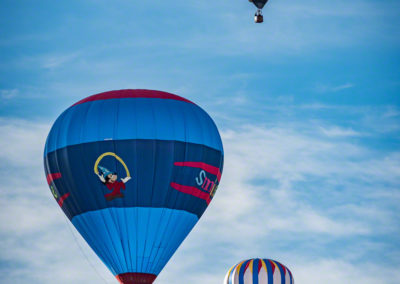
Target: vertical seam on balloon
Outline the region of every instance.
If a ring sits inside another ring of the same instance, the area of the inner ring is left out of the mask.
[[[285,277],[286,279],[285,270],[283,266],[283,265],[276,261],[274,261],[276,264],[280,272],[281,276],[281,282],[284,283],[285,283]]]
[[[74,180],[66,179],[62,179],[62,182],[67,184],[66,185],[65,188],[74,188],[75,186]],[[67,148],[69,147],[65,147],[64,150],[66,153],[65,158],[66,156],[66,163],[64,162],[66,165],[65,168],[69,170],[67,171],[70,171],[70,166],[69,157],[67,153],[69,149]],[[66,137],[68,137],[68,133],[70,132],[71,122],[71,118],[70,120],[71,115],[69,115],[69,118],[66,123],[68,125],[64,128],[66,128]],[[81,209],[78,203],[79,202],[72,202],[74,205],[74,207]],[[71,200],[76,201],[75,196],[73,195],[71,195]],[[74,186],[68,186],[68,185],[70,183]],[[61,152],[62,151],[58,152],[57,153],[57,154]],[[59,131],[58,133],[60,133]]]
[[[265,262],[267,267],[269,268],[270,272],[268,275],[269,278],[267,278],[273,282],[275,277],[275,273],[276,269],[275,266],[271,266],[273,265],[269,259],[264,259]]]
[[[129,232],[128,223],[129,225],[129,220],[127,214],[127,209],[124,207],[123,210],[123,215],[125,219],[123,223],[126,225],[121,227],[125,227],[125,231],[126,241],[128,247],[128,251],[125,255],[125,259],[129,259],[129,263],[127,265],[127,271],[131,271],[133,269],[132,260],[131,248]],[[118,113],[117,120],[119,120],[120,108],[118,108]],[[136,179],[134,174],[132,174],[132,178],[135,179]],[[125,200],[124,198],[123,201],[124,206],[126,205]],[[134,173],[136,169],[135,168],[133,173]],[[128,190],[126,187],[126,191]],[[133,142],[128,142],[131,143]]]
[[[85,123],[81,123],[80,126],[79,141],[81,144],[83,140],[82,138],[83,128],[86,127],[87,123],[87,118],[86,120],[87,115],[90,111],[91,108],[93,108],[93,103],[89,104],[87,104],[85,110],[86,110],[84,115],[83,116],[85,119]],[[80,147],[82,161],[85,165],[86,160],[82,157],[86,157],[85,156],[83,152],[83,148],[81,147]],[[98,200],[99,201],[97,194],[93,194],[93,195],[96,200],[96,204]],[[86,221],[84,217],[83,220],[84,223]],[[104,249],[106,250],[107,249],[104,245]],[[86,234],[89,235],[91,234]]]
[[[107,233],[109,237],[110,242],[110,246],[109,246],[114,253],[115,257],[115,266],[119,267],[118,268],[118,271],[123,271],[123,269],[122,265],[118,256],[118,251],[117,251],[115,242],[111,236],[110,231],[110,227],[108,227],[113,221],[115,226],[115,221],[114,221],[112,209],[110,208],[109,210],[103,211],[100,213],[105,216],[107,213],[111,222],[109,224],[106,223],[104,218],[103,220],[105,225],[105,227],[107,227]],[[103,110],[107,102],[103,100],[100,105],[101,112],[103,112]],[[114,119],[114,125],[115,123],[115,117]],[[99,132],[101,128],[99,126]],[[109,208],[108,206],[105,208]],[[100,133],[99,136],[100,138]]]
[[[267,275],[268,278],[268,270],[265,262],[264,259],[260,259],[262,266],[264,269]]]
[[[259,284],[259,268],[260,262],[259,264],[259,259],[255,258],[257,259],[254,259],[252,267],[252,281],[253,283],[251,284]]]
[[[158,239],[159,231],[161,227],[160,224],[164,217],[165,211],[166,211],[165,207],[162,207],[161,210],[161,214],[159,214],[159,215],[156,232],[155,233],[155,237],[153,241],[153,244],[150,251],[150,258],[153,253],[153,251],[157,245]],[[146,269],[148,269],[148,271],[154,272],[154,267],[155,259],[156,259],[154,256],[154,260],[150,266],[149,268],[149,262],[147,265]],[[158,252],[156,249],[156,254],[157,256]],[[154,180],[153,182],[153,189],[154,187]],[[156,150],[156,156],[157,154],[158,150],[157,152]],[[158,149],[157,146],[156,149]],[[160,247],[157,248],[160,249]],[[157,162],[157,157],[156,160]],[[161,241],[160,244],[161,246]],[[171,217],[171,214],[170,215]]]
[[[281,277],[281,281],[282,279],[282,275],[281,271],[279,267],[276,262],[270,259],[269,262],[275,266],[275,269],[273,270],[274,272],[274,277],[275,279],[275,274],[277,270],[278,270]]]
[[[187,128],[185,108],[182,109],[183,117],[183,126],[185,141],[184,143],[185,147],[184,156],[184,160],[186,160],[187,154],[187,142],[186,144],[187,138]],[[164,251],[162,255],[169,253],[173,254],[172,250],[175,249],[176,251],[176,248],[174,247],[170,247],[168,251],[166,250]],[[179,199],[179,195],[177,193],[174,202],[174,207],[175,207]],[[165,228],[168,228],[172,218],[171,219],[171,214],[167,222],[167,227]],[[185,198],[183,202],[184,202],[185,206],[188,199],[188,197],[187,196],[183,197]],[[182,222],[184,220],[178,220],[178,222]],[[182,241],[187,237],[185,236]],[[168,190],[170,190],[170,187],[168,187]],[[180,224],[178,223],[174,224],[176,225]]]
[[[102,241],[98,242],[102,245],[103,249],[103,253],[109,255],[109,260],[110,258],[109,264],[113,269],[115,274],[117,272],[118,268],[116,263],[115,262],[115,257],[117,257],[117,256],[116,252],[113,256],[113,254],[110,247],[107,247]],[[89,214],[82,218],[82,222],[86,222],[86,218],[91,220],[92,225],[96,224],[91,214]],[[103,216],[99,219],[103,221],[104,228],[107,228],[107,225],[104,218],[104,212],[100,212],[98,213]],[[109,239],[111,244],[112,244],[110,235],[108,234],[109,230],[107,229],[107,234],[106,232],[105,236],[108,236]],[[100,129],[98,126],[98,131],[97,136],[100,137]],[[93,239],[97,239],[97,236],[94,236]],[[102,103],[98,103],[100,104],[100,108],[102,107]],[[99,145],[97,142],[95,145]],[[90,105],[93,104],[92,102]],[[90,232],[90,230],[87,231]]]
[[[57,169],[58,172],[62,172],[61,171],[59,164],[58,153],[60,152],[55,151],[54,154],[55,162]],[[60,131],[57,131],[56,134],[56,139],[55,144],[57,145],[59,141],[60,133]],[[61,116],[60,120],[65,120],[67,112],[68,111],[64,111],[64,112]],[[71,206],[76,207],[75,203],[70,203]],[[68,211],[67,207],[64,207],[66,212],[68,212]],[[66,183],[66,181],[62,180],[61,181],[61,182]],[[60,193],[56,187],[58,194],[60,194]],[[64,211],[64,209],[62,208],[60,209]],[[49,136],[51,134],[51,130],[50,132]],[[67,130],[65,131],[68,131],[68,127]],[[51,168],[50,171],[52,171]],[[68,186],[65,187],[68,188]],[[72,218],[71,219],[72,221]]]
[[[204,143],[204,136],[205,136],[203,132],[204,130],[201,124],[201,120],[199,119],[198,114],[198,109],[196,109],[194,110],[195,116],[199,124],[200,125],[201,125],[201,141],[203,145]],[[201,147],[201,161],[204,161],[204,147]],[[201,203],[197,203],[196,206],[196,212],[200,212],[202,210],[199,210],[201,205]],[[208,199],[210,202],[207,202],[207,205],[205,209],[202,213],[201,216],[207,208],[209,204],[211,201],[211,199],[209,195],[209,197],[210,199]],[[187,160],[185,159],[184,161],[186,162]]]
[[[119,240],[121,245],[122,251],[122,255],[125,261],[125,269],[123,267],[123,271],[127,271],[128,269],[128,265],[127,260],[126,253],[123,240],[122,237],[122,226],[120,222],[119,216],[116,215],[116,211],[112,208],[112,214],[117,231],[117,236],[119,236]],[[114,153],[119,153],[117,150],[116,137],[117,139],[119,120],[118,122],[119,117],[119,113],[121,101],[119,98],[117,101],[116,99],[116,109],[114,119],[113,135],[112,140],[112,144]],[[114,159],[116,172],[119,173],[119,169],[120,165],[117,161],[118,160]],[[122,202],[125,206],[125,201],[126,200],[122,199]],[[122,262],[121,266],[123,266],[124,265]]]
[[[100,118],[96,120],[97,124],[97,137],[101,137],[101,132],[100,134],[101,128]],[[98,102],[98,106],[101,113],[104,106],[104,102]],[[115,268],[117,268],[117,263],[115,262],[114,261],[112,257],[111,256],[111,260],[110,264],[113,263],[111,264],[115,267],[114,270],[116,274]],[[111,249],[105,246],[105,252],[107,252],[107,254],[112,255],[112,253]],[[102,215],[104,226],[104,228],[107,228],[107,225],[104,219],[104,215],[105,216],[104,212],[99,213]],[[99,150],[101,150],[100,143],[96,143],[95,145],[97,146],[98,153],[102,151]],[[99,188],[103,193],[101,185],[99,183]],[[96,103],[97,102],[95,102],[90,103],[94,106]],[[109,207],[105,207],[106,210]],[[105,201],[103,200],[102,200],[103,202]]]
[[[93,104],[89,104],[84,107],[81,107],[85,109],[85,114],[81,117],[84,117],[85,119],[85,123],[81,122],[83,123],[79,124],[80,128],[79,135],[79,142],[81,143],[83,139],[82,138],[83,129],[84,125],[86,125],[86,116]],[[90,229],[88,229],[89,227],[85,217],[82,216],[82,222],[86,224],[85,226],[80,226],[82,227],[81,229],[85,231],[86,236],[92,236],[89,238],[93,238],[93,235]],[[97,242],[95,246],[92,242],[92,244],[89,244],[89,246],[97,247],[98,251],[105,250],[106,253],[106,249],[105,245],[102,249],[97,245]],[[85,159],[83,159],[84,156],[85,158],[85,155],[83,155],[83,148],[79,148],[82,153],[81,157],[82,157],[82,162],[85,163]],[[95,198],[97,198],[96,194],[94,194]],[[112,256],[111,259],[108,255],[108,258],[112,260]],[[88,218],[89,219],[90,219],[89,215]],[[97,251],[95,250],[94,250],[95,252]]]
[[[282,283],[286,283],[286,270],[285,266],[283,266],[280,262],[276,261],[274,261],[277,265],[281,273],[281,279]]]
[[[135,236],[135,246],[136,244],[135,251],[135,271],[138,271],[138,260],[139,240],[138,236],[139,218],[139,210],[136,206],[134,210],[135,212],[135,229],[133,233]],[[137,140],[135,140],[134,145],[134,160],[135,162],[134,165],[136,169],[138,164],[137,159]],[[138,179],[136,177],[135,182],[135,193],[136,197],[135,202],[136,203],[138,199],[139,189]],[[134,120],[135,128],[135,137],[138,137],[138,122],[136,118],[136,116]],[[137,113],[137,107],[136,100],[132,100],[133,108],[134,113]]]
[[[161,252],[161,256],[157,258],[159,259],[152,264],[153,267],[150,269],[156,269],[160,261],[163,257],[162,257],[166,250],[165,250]],[[162,240],[164,236],[167,230],[169,223],[170,220],[172,215],[170,214],[169,213],[167,224],[165,227],[163,232],[162,233],[163,237],[162,236]],[[162,212],[160,218],[161,219],[163,219],[165,214],[165,210],[163,207]],[[166,196],[166,200],[165,201],[168,201],[169,197],[168,193]],[[155,254],[158,255],[158,252]],[[167,203],[169,202],[165,202]],[[167,189],[168,191],[168,188]]]
[[[246,270],[248,266],[247,266],[249,262],[249,260],[245,260],[245,261],[241,266],[239,270],[238,279],[239,277],[239,284],[244,284],[244,275]]]
[[[254,259],[251,259],[248,266],[248,270],[250,270],[251,280],[251,282],[254,282],[252,280],[253,266]],[[255,284],[253,283],[250,284]],[[246,271],[245,272],[246,274]]]
[[[233,284],[234,276],[234,272],[238,264],[237,264],[233,266],[228,279],[228,284]]]
[[[155,268],[157,268],[160,262],[164,257],[164,255],[168,253],[167,249],[165,248],[161,253],[154,265]],[[167,231],[172,218],[172,214],[169,214],[168,219],[165,226],[164,230],[162,234],[162,239],[164,239],[165,234]],[[168,194],[171,190],[169,184],[166,186],[168,193],[167,191],[165,206],[169,203],[170,197],[169,199],[170,195]],[[174,149],[173,152],[173,156],[175,156],[175,143],[177,143],[178,142],[174,141],[172,143]],[[161,215],[162,217],[160,218],[164,218],[165,212],[165,210],[163,210]],[[174,169],[172,168],[173,178],[174,176]],[[178,197],[176,197],[175,202],[176,204],[176,201]],[[168,111],[170,111],[169,107],[168,109],[167,107]],[[170,114],[172,113],[170,112],[169,112]],[[184,129],[185,131],[185,126]]]
[[[189,128],[185,126],[188,125],[187,120],[189,116],[187,115],[186,108],[182,108],[183,110],[184,131],[185,135],[185,140],[184,144],[185,146],[184,157],[184,161],[187,161],[188,151],[188,143],[189,132],[188,134]],[[190,197],[189,196],[185,196],[184,199],[183,204],[184,202],[184,208],[187,208],[187,204],[190,199],[189,199]],[[176,198],[175,205],[179,197],[178,193]],[[188,181],[185,180],[185,184],[191,184],[186,182]],[[187,180],[188,178],[189,180],[189,176],[185,176]],[[190,232],[193,228],[193,227],[188,231]],[[188,236],[186,235],[182,241]],[[196,108],[196,107],[197,106],[193,107]],[[197,209],[199,207],[195,208]],[[196,205],[198,206],[200,205]]]
[[[109,259],[108,263],[112,268],[115,272],[115,265],[113,261],[114,257],[112,255],[111,251],[109,251],[109,249],[104,243],[100,242],[96,242],[96,246],[98,249],[99,253],[103,252],[104,256],[104,257]],[[89,229],[87,228],[91,227],[87,225],[91,224],[95,224],[93,217],[90,213],[89,215],[88,213],[87,218],[90,222],[86,220],[86,217],[82,217],[80,221],[86,225],[80,227],[85,231],[85,233],[90,239],[94,240],[98,237]],[[89,108],[93,106],[93,104],[89,104],[85,106],[88,111],[89,111],[88,107]],[[106,228],[106,224],[104,220],[103,218],[104,228]],[[80,137],[79,142],[81,142],[81,135]],[[92,247],[92,243],[88,245]],[[80,136],[82,132],[80,132]],[[93,196],[97,196],[96,194]],[[75,203],[78,204],[78,202]]]
[[[234,284],[238,284],[239,280],[239,272],[241,267],[246,260],[244,260],[240,262],[234,270],[233,272],[233,276],[232,283]],[[235,281],[237,277],[238,281]]]
[[[156,139],[152,140],[153,148],[153,171],[151,181],[152,179],[151,191],[151,195],[150,193],[151,198],[150,202],[153,206],[154,190],[155,175],[156,173],[157,159],[156,154],[157,156],[157,149],[156,145],[157,135],[157,125],[154,112],[154,105],[151,99],[149,102],[150,110],[152,114],[153,121],[152,121],[155,126],[153,129],[155,131],[154,136]],[[141,272],[145,272],[143,265],[144,265],[144,261],[146,258],[146,249],[147,241],[148,239],[146,238],[144,243],[143,256],[143,260],[141,266]],[[147,217],[146,236],[148,236],[149,225],[151,218],[152,210],[149,210],[149,213]],[[150,256],[147,261],[146,270],[148,265],[150,261]],[[150,254],[152,250],[151,248],[150,252]]]
[[[162,218],[163,220],[166,211],[165,207],[168,202],[169,198],[169,193],[168,195],[169,187],[169,183],[166,188],[167,192],[167,193],[165,196],[164,202],[160,216],[160,222]],[[162,258],[163,253],[165,253],[165,248],[163,252],[160,248],[159,251],[156,252],[156,256],[159,254],[160,250],[161,252],[161,256],[157,258],[158,257],[155,257],[155,259],[159,259],[153,262],[151,269],[151,271],[155,271],[159,263]],[[169,214],[167,224],[164,228],[162,234],[161,240],[165,239],[163,238],[168,227],[169,221],[171,217],[171,214]],[[175,152],[175,142],[172,142],[172,146],[174,147],[173,154],[174,156]],[[171,114],[170,110],[167,106],[167,112],[168,112],[170,116]],[[160,241],[160,246],[162,243],[162,241]]]
[[[66,159],[66,164],[67,164],[66,168],[70,169],[71,167],[70,168],[69,155],[67,154],[65,155]],[[71,125],[71,120],[70,118],[67,122],[66,131],[68,133],[69,133]],[[87,220],[86,222],[86,218],[82,218],[82,222],[86,225],[81,228],[86,228],[90,226],[87,226],[89,224]],[[66,180],[68,179],[64,180],[67,182],[67,181],[71,182],[73,186],[71,187],[75,188],[75,183],[73,179],[71,180]],[[80,211],[82,211],[79,205],[79,202],[73,202],[79,210]],[[92,232],[89,230],[87,230],[87,234],[88,236],[91,235]],[[65,147],[65,152],[68,152],[69,147]],[[108,247],[104,246],[104,251],[107,252],[107,248]],[[110,260],[114,259],[113,258],[110,254]],[[74,112],[77,110],[70,110],[70,111]],[[93,216],[89,215],[89,219]],[[72,199],[74,199],[74,196],[72,196]],[[66,188],[69,188],[67,185]],[[92,224],[94,223],[92,220]],[[72,117],[72,115],[69,116]]]
[[[187,123],[188,116],[186,110],[186,108],[182,108],[183,112],[184,129],[185,137],[185,144],[184,161],[187,161],[188,149],[188,142],[187,144],[189,134],[188,133],[188,127],[186,127]],[[187,204],[187,203],[189,200],[189,196],[185,196],[184,198],[185,198],[183,202],[184,204],[184,208],[186,208]],[[179,196],[177,193],[175,203],[175,207],[179,198]],[[185,221],[187,222],[189,221],[185,220],[182,219],[178,221],[179,223],[177,224],[180,224]],[[182,242],[184,241],[184,240],[188,235],[187,233],[187,235],[183,237]],[[188,233],[193,229],[194,226],[192,226],[192,228],[190,228]],[[195,108],[198,106],[194,105],[194,109]],[[197,222],[200,219],[197,219],[196,224]],[[175,250],[177,249],[176,247]]]
[[[226,284],[232,284],[233,282],[233,276],[234,270],[237,266],[239,264],[234,265],[231,269],[230,274],[229,272],[228,283]]]
[[[54,153],[56,166],[57,168],[57,172],[60,172],[61,174],[61,169],[59,165],[58,153],[56,152]],[[56,140],[55,144],[58,144],[60,133],[61,132],[57,131],[56,136],[57,139]],[[60,208],[66,213],[69,213],[69,211],[67,207]],[[55,187],[57,191],[58,195],[60,195],[60,193],[55,184],[53,184]],[[60,180],[61,183],[65,183],[66,181],[62,179],[63,180]],[[65,114],[62,118],[62,120],[64,120],[66,116]],[[50,170],[50,172],[53,172],[53,170]],[[65,113],[66,115],[66,112],[65,111],[62,115]],[[72,204],[74,205],[73,202]]]
[[[289,272],[290,280],[290,284],[294,284],[294,281],[293,276],[290,270],[286,267],[287,271]]]
[[[132,263],[131,250],[129,234],[128,227],[128,220],[126,206],[125,200],[123,197],[122,202],[124,206],[122,209],[123,215],[125,219],[120,223],[119,224],[119,228],[124,229],[122,228],[126,228],[124,232],[121,232],[125,235],[126,239],[127,251],[125,251],[125,250],[124,244],[123,246],[124,251],[123,252],[126,264],[126,272],[130,271],[132,268]],[[114,131],[118,133],[119,127],[120,107],[122,100],[118,100],[117,112],[116,117],[116,121]],[[117,150],[117,146],[115,143],[115,139],[117,136],[114,132],[113,139],[113,144],[115,152],[113,153],[119,153]],[[120,166],[118,165],[120,164],[116,163],[116,167]],[[123,244],[125,243],[121,240],[122,244]]]

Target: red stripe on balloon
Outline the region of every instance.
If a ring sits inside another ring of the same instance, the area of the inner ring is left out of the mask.
[[[293,277],[291,271],[287,268],[286,268],[290,276],[290,277],[292,281]]]
[[[285,266],[278,262],[276,262],[279,267],[279,264],[282,269],[284,274],[285,276],[286,274],[286,270]]]
[[[244,274],[248,268],[250,264],[250,261],[252,260],[248,261],[244,269]]]
[[[180,191],[180,192],[194,196],[204,200],[209,204],[211,201],[210,196],[209,194],[202,191],[195,187],[182,185],[172,182],[171,181],[170,186],[176,190]]]
[[[50,186],[51,183],[55,180],[61,178],[61,173],[50,173],[52,174],[48,174],[46,178],[47,178],[48,185]]]
[[[275,266],[273,262],[270,261],[272,260],[268,260],[270,263],[272,268],[272,272],[274,275],[275,270]]]
[[[220,169],[214,166],[201,162],[175,162],[174,165],[177,166],[182,166],[198,168],[202,169],[209,173],[214,175],[217,176],[218,182],[219,182],[221,178],[221,174]]]
[[[64,202],[70,195],[70,193],[67,193],[65,194],[59,198],[58,203],[60,207],[62,207]]]
[[[122,90],[118,90],[105,92],[93,95],[79,101],[72,106],[84,103],[93,101],[102,100],[112,99],[133,98],[148,98],[169,99],[183,101],[188,103],[195,104],[194,103],[184,98],[170,93],[159,91],[154,90],[136,89],[126,89]]]

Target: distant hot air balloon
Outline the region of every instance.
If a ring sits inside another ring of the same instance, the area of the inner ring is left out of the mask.
[[[221,178],[223,163],[223,147],[217,127],[205,111],[187,99],[165,92],[146,90],[119,90],[93,95],[76,103],[61,114],[54,124],[47,139],[44,154],[45,171],[52,194],[64,212],[94,251],[121,283],[152,283],[204,212],[214,196]]]
[[[257,11],[254,18],[256,23],[261,23],[263,22],[263,18],[262,11],[261,11],[265,5],[268,1],[269,0],[249,0],[249,2],[251,2],[257,7]]]
[[[287,267],[276,261],[268,259],[260,259],[256,258],[242,261],[230,268],[225,277],[223,284],[294,284],[294,280],[291,271]]]

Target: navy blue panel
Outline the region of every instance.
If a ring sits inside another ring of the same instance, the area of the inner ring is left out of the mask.
[[[198,106],[194,104],[176,100],[149,98],[117,98],[97,101],[92,101],[76,105],[63,112],[54,124],[46,142],[44,156],[51,152],[64,147],[77,144],[99,141],[110,140],[151,139],[160,140],[170,140],[201,144],[223,152],[222,143],[217,129],[214,123],[207,113]]]
[[[250,260],[246,260],[242,265],[240,268],[239,273],[238,271],[238,275],[239,283],[237,284],[244,284],[244,276],[247,264],[251,261]]]
[[[274,275],[271,262],[267,259],[263,259],[266,265],[268,274],[268,283],[273,283],[274,279],[273,281],[273,275]]]
[[[281,283],[285,283],[284,284],[286,283],[286,276],[284,272],[283,265],[276,261],[274,261],[276,264],[278,269],[279,269],[281,277]]]
[[[45,158],[45,167],[46,175],[54,173],[61,173],[61,178],[55,179],[52,184],[56,199],[60,202],[60,197],[68,195],[62,204],[62,208],[70,220],[75,216],[86,212],[111,207],[152,207],[178,209],[192,213],[200,217],[208,206],[206,200],[184,192],[179,191],[171,187],[172,182],[191,188],[206,195],[212,193],[202,188],[199,184],[201,169],[192,167],[174,165],[175,162],[202,162],[218,169],[222,172],[223,156],[220,151],[201,145],[176,141],[150,140],[118,140],[87,143],[65,147],[49,153]],[[115,153],[125,164],[129,170],[132,179],[124,183],[120,179],[126,177],[126,171],[123,164],[113,156],[105,156],[98,165],[118,175],[117,182],[113,186],[103,184],[94,172],[95,161],[103,154],[108,152]],[[218,184],[217,176],[209,172],[204,172],[202,178],[206,177]],[[114,199],[110,200],[110,193]],[[116,188],[117,184],[122,188]]]
[[[258,269],[259,263],[261,266],[260,259],[254,259],[253,263],[253,267],[252,280],[253,281],[252,284],[259,284]]]

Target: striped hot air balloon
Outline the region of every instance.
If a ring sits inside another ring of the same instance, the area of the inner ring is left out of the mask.
[[[268,259],[260,259],[256,258],[254,259],[244,260],[230,268],[225,277],[223,284],[294,284],[294,280],[291,271],[287,267],[276,261]]]
[[[209,205],[217,189],[221,177],[223,162],[223,147],[217,128],[207,113],[194,103],[181,97],[165,92],[146,90],[120,90],[98,94],[79,101],[61,114],[52,127],[47,140],[44,153],[45,172],[52,194],[66,215],[95,252],[121,283],[152,283]]]

